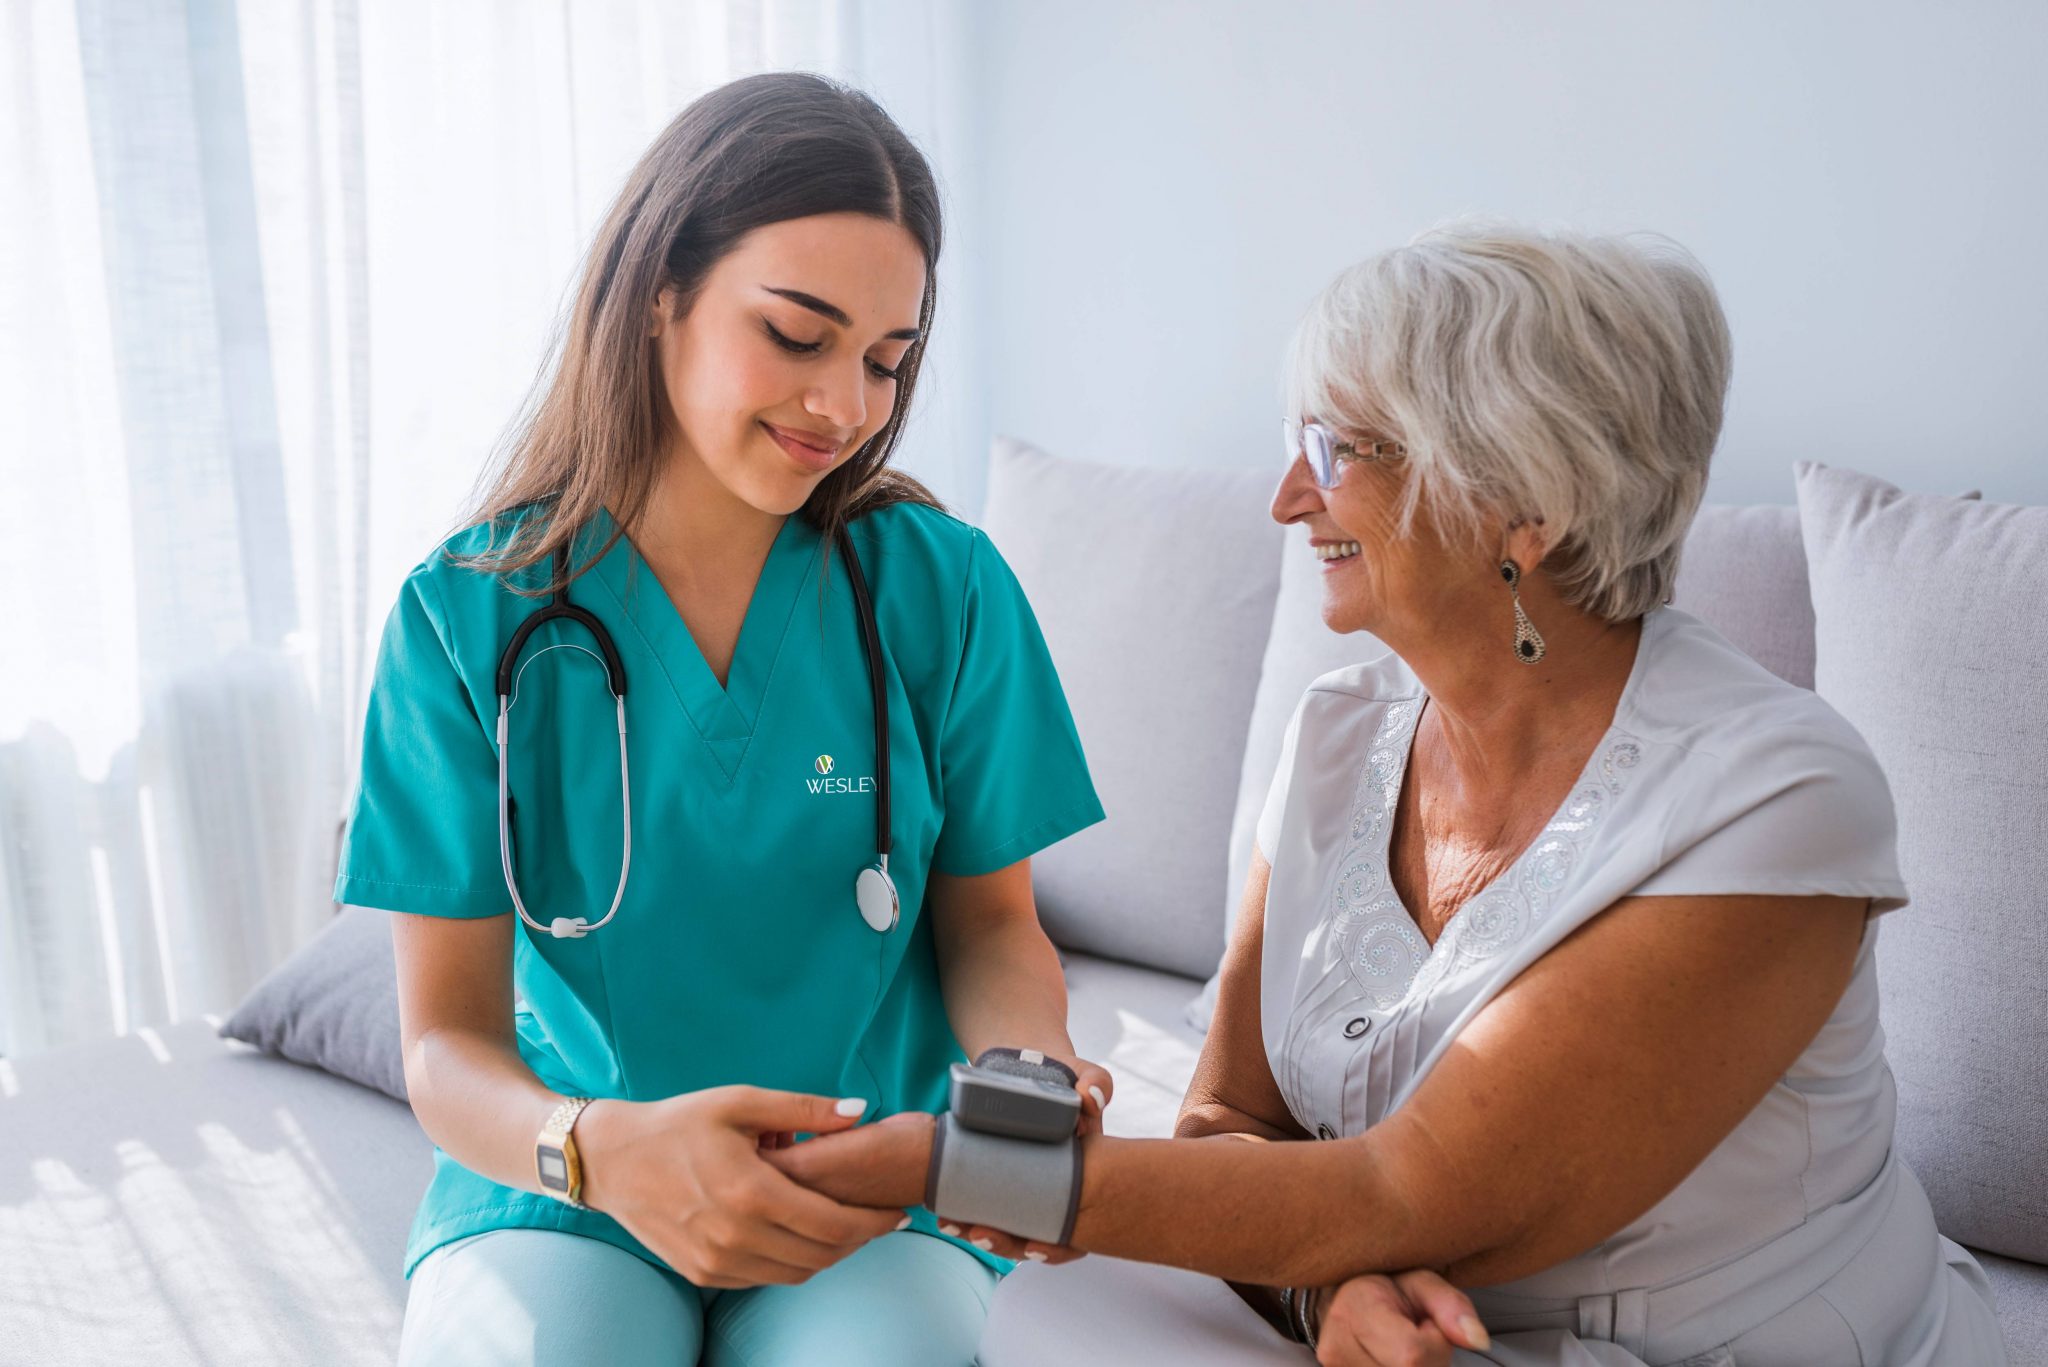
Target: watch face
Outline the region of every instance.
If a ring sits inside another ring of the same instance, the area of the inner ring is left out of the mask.
[[[566,1193],[568,1189],[568,1177],[566,1164],[560,1149],[541,1148],[537,1150],[539,1175],[542,1185],[547,1189]]]

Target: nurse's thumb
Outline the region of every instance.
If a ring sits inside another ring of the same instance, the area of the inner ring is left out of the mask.
[[[736,1094],[730,1114],[735,1123],[750,1131],[785,1130],[795,1132],[823,1133],[849,1128],[857,1123],[867,1108],[867,1099],[859,1097],[839,1098],[753,1087],[735,1088]]]

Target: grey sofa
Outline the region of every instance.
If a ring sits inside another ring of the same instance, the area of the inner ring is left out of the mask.
[[[1044,853],[1034,864],[1042,914],[1066,964],[1076,1048],[1109,1065],[1118,1081],[1108,1131],[1133,1136],[1167,1135],[1201,1044],[1203,977],[1213,971],[1245,857],[1249,816],[1272,768],[1280,720],[1309,679],[1378,647],[1319,630],[1306,554],[1264,516],[1271,475],[1114,469],[1070,463],[1004,442],[996,454],[984,523],[1032,596],[1073,707],[1111,819]],[[385,1364],[393,1360],[405,1298],[399,1258],[412,1212],[430,1173],[430,1146],[403,1103],[363,1085],[220,1038],[213,1016],[0,1064],[0,1364]],[[1677,601],[1715,623],[1783,677],[1814,686],[1817,633],[1798,510],[1787,507],[1705,509],[1689,544]],[[1307,1351],[1284,1343],[1210,1279],[1148,1267],[1156,1300],[1116,1308],[1128,1332],[1088,1343],[1007,1313],[999,1290],[982,1360],[1088,1362],[1307,1363]],[[2048,1266],[1984,1252],[2015,1365],[2048,1365]],[[1969,1193],[2019,1215],[1993,1232],[2007,1253],[2048,1247],[2036,1153],[2005,1163],[2010,1190]],[[1951,1210],[1971,1229],[1975,1207],[1954,1202],[1923,1125],[1912,1157],[1949,1228]],[[1932,1025],[1962,1042],[2013,1022],[1987,1021],[1959,1001]],[[2040,1078],[2014,1081],[2028,1125],[2040,1116]],[[388,1016],[389,983],[364,982],[360,998]]]

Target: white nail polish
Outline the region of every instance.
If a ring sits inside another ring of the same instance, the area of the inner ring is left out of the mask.
[[[957,1237],[962,1233],[961,1228],[956,1225],[947,1223],[940,1226],[942,1232],[948,1236]]]
[[[860,1097],[846,1097],[835,1103],[834,1110],[839,1116],[854,1117],[861,1115],[868,1104],[866,1098]]]
[[[992,1251],[993,1246],[992,1241],[985,1238],[977,1238],[971,1241],[973,1246],[983,1251]]]
[[[1106,1109],[1106,1101],[1100,1087],[1091,1084],[1088,1089],[1090,1094],[1096,1102],[1099,1112]]]
[[[1048,1256],[1043,1252],[1035,1250],[1028,1250],[1025,1255],[1027,1259],[1037,1262],[1045,1262]]]
[[[896,1224],[895,1229],[901,1231],[910,1227],[912,1223],[912,1217],[907,1214]]]

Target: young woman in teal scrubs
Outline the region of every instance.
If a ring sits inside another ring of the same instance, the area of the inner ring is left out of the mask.
[[[887,464],[908,407],[933,314],[941,216],[928,164],[872,100],[820,78],[783,72],[735,81],[686,108],[638,163],[593,243],[556,365],[470,525],[411,572],[382,638],[337,901],[393,910],[407,1083],[436,1167],[408,1241],[404,1362],[447,1364],[970,1363],[993,1282],[1011,1267],[978,1231],[940,1230],[927,1210],[843,1205],[788,1179],[765,1152],[884,1115],[945,1109],[949,1065],[995,1045],[1038,1049],[1076,1068],[1089,1132],[1112,1093],[1108,1072],[1072,1053],[1059,963],[1034,914],[1028,856],[1103,817],[1053,665],[1017,582],[992,544]],[[630,829],[613,693],[573,623],[545,622],[523,646],[506,736],[510,864],[531,917],[604,917],[631,856],[616,914],[581,938],[536,933],[515,914],[500,853],[496,665],[513,632],[554,591],[555,551],[566,549],[571,600],[609,629],[624,669]],[[832,548],[849,531],[873,599],[889,725],[892,857],[901,920],[878,931],[856,909],[855,876],[877,859],[874,708],[847,563]],[[583,1174],[579,1204],[543,1191],[535,1141],[559,1104],[588,1097],[570,1132]]]

